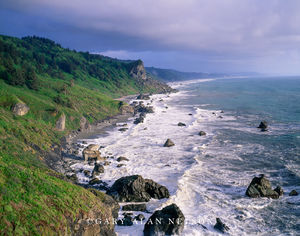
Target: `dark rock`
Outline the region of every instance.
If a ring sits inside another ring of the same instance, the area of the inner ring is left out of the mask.
[[[145,216],[142,214],[138,214],[134,219],[134,220],[141,221],[145,220]]]
[[[105,166],[107,166],[111,164],[111,162],[107,161],[106,161],[102,164]]]
[[[82,141],[82,144],[87,144],[87,142],[86,141]]]
[[[132,216],[134,214],[131,212],[125,212],[121,215],[126,216]]]
[[[225,232],[230,230],[228,226],[223,223],[220,218],[216,218],[216,224],[214,226],[215,229],[221,231],[219,232],[225,233]]]
[[[127,204],[129,205],[124,205],[122,208],[123,211],[139,211],[146,212],[146,204]]]
[[[268,179],[265,178],[264,175],[260,175],[259,177],[254,177],[246,191],[246,195],[252,198],[263,197],[267,197],[275,199],[279,199],[279,195],[276,191],[272,190],[271,185]]]
[[[194,114],[190,113],[187,115],[191,116]]]
[[[84,170],[83,172],[85,176],[89,177],[91,174],[92,173],[88,170]]]
[[[119,164],[115,167],[119,168],[123,166],[125,166],[125,164]]]
[[[77,183],[78,181],[77,175],[74,173],[70,173],[72,174],[67,175],[67,178],[74,183]]]
[[[160,199],[169,197],[169,192],[167,188],[149,179],[144,179],[139,175],[134,175],[132,176],[123,177],[117,180],[107,192],[107,194],[111,195],[114,199],[120,202],[146,202],[153,198]]]
[[[118,157],[117,160],[119,162],[124,161],[128,161],[130,160],[125,157],[121,156],[122,157]]]
[[[206,134],[206,132],[202,131],[201,130],[198,134],[201,136],[205,136]]]
[[[165,141],[164,147],[170,147],[175,145],[174,142],[169,139],[167,139],[166,143]]]
[[[169,198],[169,192],[167,188],[166,187],[159,184],[150,179],[145,179],[145,191],[153,198],[158,199]]]
[[[118,131],[123,132],[129,129],[127,128],[121,128],[119,129],[118,130]]]
[[[101,184],[104,182],[102,181],[97,178],[93,178],[93,179],[89,181],[89,185]]]
[[[139,117],[134,120],[134,124],[137,124],[145,122],[144,121],[144,117],[140,117],[142,116]]]
[[[155,211],[153,215],[149,218],[145,225],[144,230],[144,236],[168,235],[179,235],[183,232],[185,218],[183,214],[179,208],[176,204],[172,204],[160,210],[156,211]]]
[[[186,126],[186,124],[181,122],[180,122],[176,125],[181,126]]]
[[[150,96],[145,94],[139,94],[136,99],[141,100],[150,100]]]
[[[260,128],[262,132],[263,131],[267,131],[268,125],[269,124],[265,121],[261,121],[260,125],[256,128]]]
[[[136,107],[136,111],[138,112],[145,113],[154,113],[153,107],[152,106],[148,106],[140,105]]]
[[[220,116],[217,117],[221,119],[224,117],[220,115]]]
[[[94,168],[92,172],[92,174],[93,176],[98,175],[102,173],[104,173],[104,166],[100,164],[96,163],[95,162]]]
[[[220,113],[224,113],[223,109]]]
[[[299,193],[295,190],[292,190],[289,194],[289,196],[297,196],[298,194]]]
[[[73,151],[74,156],[75,155],[78,155],[80,153],[78,152],[80,151],[77,150]]]
[[[278,193],[279,196],[281,196],[285,193],[284,192],[281,186],[278,186],[273,190]]]

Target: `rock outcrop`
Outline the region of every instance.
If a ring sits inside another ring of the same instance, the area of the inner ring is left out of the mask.
[[[140,211],[145,212],[146,210],[146,204],[142,203],[143,204],[132,204],[124,205],[122,208],[123,211]]]
[[[171,139],[167,139],[167,140],[164,145],[164,147],[170,147],[175,145],[173,141]]]
[[[260,125],[256,128],[262,129],[260,130],[263,131],[263,132],[268,130],[268,123],[265,121],[261,121]]]
[[[65,129],[65,127],[66,117],[64,113],[62,113],[58,120],[56,122],[56,130],[60,131],[64,131]]]
[[[93,177],[102,173],[104,173],[104,166],[98,163],[95,163],[94,168],[92,172],[92,175]]]
[[[107,194],[111,196],[116,200],[120,202],[148,202],[152,198],[158,199],[167,198],[170,196],[167,188],[149,179],[144,179],[139,175],[129,176],[123,177],[117,180],[107,192]]]
[[[296,190],[292,190],[289,194],[289,196],[298,196],[298,192]]]
[[[268,179],[263,176],[265,175],[261,175],[258,177],[254,177],[246,191],[246,195],[252,198],[262,197],[266,197],[270,198],[277,199],[282,195],[281,192],[281,188],[279,187],[275,188],[277,189],[272,190],[271,185]],[[283,194],[283,189],[282,192]]]
[[[223,233],[225,233],[230,230],[228,226],[223,223],[220,218],[216,218],[216,224],[214,226],[215,229]]]
[[[100,154],[99,150],[100,146],[95,144],[90,144],[89,146],[84,149],[82,153],[83,155],[84,160],[87,161],[92,160],[97,161],[101,161],[106,160],[100,156]]]
[[[147,94],[139,94],[136,99],[141,100],[150,100],[150,96]]]
[[[98,200],[92,203],[93,207],[87,212],[80,210],[76,217],[71,217],[67,218],[68,224],[68,230],[66,231],[66,235],[99,235],[112,236],[116,235],[114,230],[114,226],[113,222],[108,223],[104,223],[106,219],[110,220],[118,217],[119,206],[117,202],[113,200],[110,196],[93,189],[88,190],[97,197],[95,200],[98,198]]]
[[[120,110],[121,114],[125,114],[123,115],[128,114],[134,114],[134,108],[133,107],[126,104],[123,104],[120,108]]]
[[[117,160],[118,162],[125,161],[129,161],[129,159],[125,157],[121,156],[122,157],[118,157]]]
[[[19,102],[17,103],[13,106],[12,111],[15,115],[22,116],[27,114],[30,109],[29,108],[25,103]]]
[[[183,127],[181,126],[186,126],[186,124],[184,123],[180,122],[176,125]]]
[[[145,225],[144,230],[144,236],[170,235],[180,235],[182,232],[184,228],[185,217],[179,208],[176,204],[172,204],[160,210],[155,211],[153,215],[149,218]]]
[[[80,122],[80,131],[82,131],[90,129],[90,127],[91,127],[89,123],[85,117],[81,117]]]
[[[148,79],[147,78],[147,76],[146,71],[144,67],[143,61],[139,60],[138,60],[132,68],[129,74],[134,78],[144,80]]]

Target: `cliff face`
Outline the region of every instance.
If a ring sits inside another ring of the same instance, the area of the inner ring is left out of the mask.
[[[132,68],[130,72],[130,74],[133,78],[138,79],[146,80],[147,78],[146,70],[145,70],[143,62],[144,61],[138,60]]]
[[[155,79],[149,74],[146,71],[144,66],[143,61],[139,60],[133,63],[130,71],[129,74],[136,80],[140,87],[142,87],[146,90],[151,90],[156,93],[167,93],[174,92],[176,91],[166,84]]]

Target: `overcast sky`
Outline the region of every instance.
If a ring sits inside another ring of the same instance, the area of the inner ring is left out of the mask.
[[[0,0],[0,34],[15,36],[37,35],[50,38],[72,49],[101,53],[106,55],[123,59],[142,59],[146,66],[152,66],[164,68],[172,68],[185,71],[220,72],[240,72],[253,71],[267,73],[300,74],[300,0],[294,0],[46,0]]]

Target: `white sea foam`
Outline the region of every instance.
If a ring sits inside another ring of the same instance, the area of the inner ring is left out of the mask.
[[[222,145],[215,137],[219,130],[224,128],[237,129],[247,132],[259,132],[255,129],[241,127],[236,121],[236,117],[229,114],[224,114],[219,110],[205,110],[203,106],[192,106],[180,105],[177,101],[190,95],[184,92],[169,95],[155,95],[151,97],[152,103],[156,113],[146,115],[145,122],[134,126],[132,118],[128,123],[126,132],[119,132],[117,127],[113,130],[109,131],[109,135],[91,140],[87,139],[87,144],[96,143],[104,147],[101,151],[102,156],[112,156],[116,158],[109,158],[111,165],[105,167],[105,173],[99,177],[111,186],[117,178],[129,175],[140,174],[145,178],[149,178],[163,185],[167,186],[172,198],[165,200],[152,200],[147,204],[148,210],[153,211],[174,202],[180,207],[186,218],[186,224],[183,235],[218,235],[217,231],[213,227],[216,217],[223,219],[230,227],[231,235],[264,235],[262,220],[255,215],[256,210],[265,208],[272,202],[268,199],[252,200],[245,197],[245,189],[251,179],[256,173],[250,171],[241,173],[230,165],[230,161],[243,162],[239,154],[250,154],[255,151],[257,153],[264,150],[263,146],[256,144],[247,145],[241,144],[232,144],[230,140],[222,140],[227,145]],[[116,232],[120,235],[142,235],[143,225],[139,224],[130,227],[116,226]],[[120,156],[126,156],[130,161],[123,161],[124,166],[117,168],[118,163],[115,159]],[[162,146],[169,137],[176,145],[169,148]],[[89,165],[77,164],[72,167],[78,170],[82,168],[92,170]],[[84,184],[88,179],[79,173],[79,180]],[[186,127],[178,127],[177,122],[184,122]],[[208,134],[204,136],[197,135],[202,130]],[[151,214],[142,213],[148,218]]]

